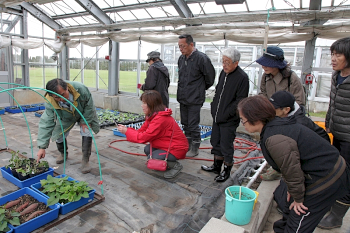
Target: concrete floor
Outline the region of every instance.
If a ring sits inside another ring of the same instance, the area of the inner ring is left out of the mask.
[[[224,214],[225,206],[225,197],[224,190],[233,183],[230,179],[224,183],[218,183],[214,181],[215,174],[205,172],[200,169],[201,164],[212,165],[211,161],[189,160],[180,160],[184,168],[176,178],[167,180],[163,178],[163,172],[148,170],[145,164],[147,157],[130,155],[108,147],[109,143],[117,139],[125,139],[113,135],[112,127],[100,131],[95,137],[102,169],[103,183],[105,201],[51,229],[47,233],[70,232],[122,232],[144,232],[148,229],[152,232],[199,232],[211,217],[219,218]],[[98,184],[100,176],[96,151],[94,147],[90,162],[93,169],[91,173],[84,175],[80,173],[79,168],[82,155],[81,150],[81,138],[78,127],[74,127],[68,136],[69,156],[64,173],[80,181],[87,181],[92,188],[96,189],[97,193],[101,194],[101,188]],[[31,156],[30,141],[26,122],[22,114],[6,114],[0,116],[5,126],[9,148],[27,153],[27,156]],[[33,153],[35,158],[37,153],[36,142],[39,118],[34,116],[34,113],[26,113],[34,148]],[[46,152],[46,158],[51,166],[59,173],[63,175],[63,165],[55,165],[57,150],[55,143],[51,143]],[[125,142],[119,142],[112,144],[128,152],[143,153],[144,145]],[[0,195],[2,196],[18,189],[5,179],[1,179],[0,188]],[[201,150],[198,158],[213,159],[210,150]],[[10,158],[9,153],[1,153],[0,165],[5,166]],[[0,144],[3,148],[5,144],[4,135],[0,132]],[[210,147],[210,142],[207,140],[202,143],[201,147]],[[241,151],[236,151],[235,155],[241,155]],[[235,166],[232,172],[239,167]]]
[[[47,233],[77,232],[81,233],[86,232],[90,233],[99,232],[140,232],[144,233],[171,232],[199,232],[212,217],[221,218],[225,210],[225,188],[233,184],[231,179],[222,184],[213,181],[215,175],[205,172],[200,169],[201,164],[211,165],[213,162],[196,160],[182,160],[181,162],[184,168],[176,178],[168,180],[163,178],[163,173],[146,169],[146,157],[130,155],[108,147],[109,143],[115,140],[124,138],[114,136],[112,131],[113,127],[102,129],[95,137],[102,169],[103,183],[105,201],[51,229]],[[78,180],[86,181],[101,195],[101,188],[98,184],[100,176],[96,151],[94,147],[91,159],[92,172],[85,175],[81,174],[79,170],[81,158],[81,137],[77,126],[71,132],[68,138],[69,152],[69,158],[67,162],[65,173]],[[26,123],[22,114],[0,115],[6,130],[8,144],[11,149],[26,153],[31,156],[29,135]],[[26,113],[34,148],[33,154],[35,158],[37,151],[36,141],[39,118],[35,117],[33,113]],[[55,165],[55,159],[57,152],[55,143],[51,143],[47,150],[46,158],[59,174],[63,174],[63,165]],[[126,142],[117,142],[112,145],[127,151],[137,153],[143,153],[143,145]],[[273,206],[263,231],[265,233],[273,232],[272,224],[281,217]],[[316,229],[315,233],[345,233],[350,227],[350,216],[348,212],[342,228],[329,231]],[[5,179],[0,179],[0,197],[18,189]],[[10,153],[0,153],[0,166],[6,165],[10,157]],[[201,150],[198,158],[213,159],[210,150]],[[3,149],[5,143],[4,136],[0,132],[0,144]],[[201,147],[210,147],[210,142],[207,140],[201,143]],[[239,150],[234,153],[237,157],[242,154]],[[233,172],[240,166],[234,166]],[[244,131],[241,127],[237,131]]]

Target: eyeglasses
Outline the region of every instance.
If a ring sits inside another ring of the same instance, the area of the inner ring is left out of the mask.
[[[226,66],[233,64],[234,62],[229,61],[225,60],[227,61],[222,61],[223,66],[224,65],[228,65]]]
[[[177,46],[181,49],[183,49],[187,47],[186,43],[185,45],[179,45]]]
[[[241,122],[243,126],[248,122],[248,120],[244,121],[241,117],[240,119],[240,123]]]

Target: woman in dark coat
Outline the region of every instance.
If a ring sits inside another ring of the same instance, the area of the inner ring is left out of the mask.
[[[329,210],[337,198],[346,196],[350,197],[350,171],[343,157],[339,155],[338,150],[331,145],[325,140],[318,136],[315,132],[304,126],[296,123],[294,116],[283,118],[275,117],[275,109],[268,99],[262,96],[252,96],[241,101],[238,106],[241,121],[247,131],[251,133],[256,132],[260,132],[261,148],[264,156],[268,163],[276,170],[282,173],[283,178],[288,188],[287,199],[284,204],[289,206],[289,213],[285,214],[282,219],[274,223],[274,231],[278,233],[305,232],[313,232],[325,213]]]

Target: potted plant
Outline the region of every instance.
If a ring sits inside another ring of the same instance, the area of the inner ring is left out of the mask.
[[[18,155],[19,151],[15,152],[13,152],[15,151],[11,152],[12,157],[11,157],[10,161],[9,159],[10,164],[6,165],[5,168],[10,168],[13,176],[17,178],[18,178],[18,173],[17,175],[16,169],[18,169],[22,167],[23,165],[23,159],[21,159]]]
[[[11,229],[8,224],[10,224],[14,226],[20,225],[20,222],[18,217],[19,215],[19,213],[12,211],[11,211],[8,213],[6,213],[6,207],[2,206],[0,206],[0,233],[5,232],[9,232]],[[9,218],[8,216],[9,214]]]
[[[5,213],[6,218],[8,219],[9,227],[18,233],[31,232],[40,227],[52,221],[58,217],[59,211],[59,206],[55,205],[47,206],[47,199],[41,195],[29,188],[25,187],[0,198],[0,206],[6,211],[0,210],[0,211]]]
[[[93,200],[95,190],[88,186],[88,183],[83,181],[79,182],[66,175],[62,175],[57,177],[53,177],[49,175],[46,180],[40,180],[40,183],[37,183],[31,186],[33,190],[34,190],[40,193],[44,196],[48,198],[47,205],[52,205],[57,203],[61,206],[60,209],[60,214],[65,214],[84,205]]]

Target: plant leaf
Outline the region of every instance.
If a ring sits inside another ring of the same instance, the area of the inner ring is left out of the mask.
[[[47,206],[53,205],[59,202],[59,195],[58,197],[54,196],[53,196],[49,198],[47,202]]]
[[[87,191],[86,191],[84,192],[83,192],[81,196],[85,198],[89,198],[89,195]]]
[[[15,217],[11,220],[9,220],[10,224],[15,226],[20,225],[20,221],[18,217]]]
[[[5,214],[1,214],[0,217],[0,222],[2,222],[5,217]]]
[[[20,213],[16,212],[12,212],[11,215],[13,217],[19,217],[20,215]]]
[[[7,226],[7,222],[5,221],[1,223],[0,227],[0,231],[4,231],[4,230]]]

